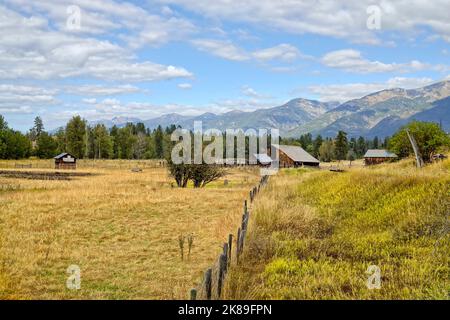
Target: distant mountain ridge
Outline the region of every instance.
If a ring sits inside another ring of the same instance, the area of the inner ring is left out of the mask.
[[[292,100],[281,106],[247,112],[235,110],[223,114],[205,113],[198,116],[185,116],[174,113],[164,115],[153,119],[143,120],[132,118],[115,118],[111,120],[99,121],[94,123],[103,123],[109,127],[113,125],[124,126],[129,122],[142,122],[149,128],[153,129],[160,125],[164,127],[174,124],[191,130],[195,121],[202,121],[203,129],[214,128],[221,130],[241,128],[245,130],[249,129],[270,128],[278,128],[282,136],[289,137],[296,137],[306,133],[318,134],[329,137],[335,136],[340,129],[352,136],[383,137],[391,135],[400,127],[412,120],[430,121],[440,123],[446,131],[450,131],[450,81],[443,81],[421,88],[408,90],[400,88],[384,90],[367,95],[359,99],[354,99],[341,104],[334,102],[324,102],[299,98]]]

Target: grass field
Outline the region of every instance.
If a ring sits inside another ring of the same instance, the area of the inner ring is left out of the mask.
[[[78,171],[92,175],[81,177],[72,177],[68,180],[42,180],[0,175],[0,299],[178,299],[187,298],[188,290],[200,281],[202,273],[214,260],[221,250],[220,246],[230,231],[237,229],[242,212],[243,201],[251,188],[259,178],[257,169],[232,169],[225,178],[210,184],[204,189],[184,189],[172,188],[166,169],[161,167],[159,162],[143,161],[80,161]],[[0,161],[0,170],[45,172],[52,173],[52,161]],[[191,233],[195,236],[191,258],[181,261],[177,237]],[[74,263],[81,268],[81,290],[66,289],[67,268]],[[33,164],[33,169],[14,169],[15,163]],[[136,167],[144,168],[142,173],[133,173],[130,169]],[[229,179],[229,183],[225,186],[223,179]]]
[[[415,169],[411,159],[397,163],[369,167],[346,168],[346,172],[338,173],[325,170],[288,169],[271,179],[268,187],[259,195],[252,213],[249,228],[250,232],[245,249],[243,262],[238,267],[233,267],[227,278],[225,298],[232,299],[449,299],[450,287],[450,220],[450,160],[429,166],[420,171]],[[370,275],[366,273],[370,265],[377,265],[381,271],[381,289],[369,290],[366,283]]]

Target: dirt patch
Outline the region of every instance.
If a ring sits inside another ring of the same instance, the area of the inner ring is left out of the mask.
[[[91,176],[95,175],[91,173],[73,172],[50,172],[28,171],[20,171],[0,170],[0,177],[13,178],[23,179],[42,180],[72,180],[73,177],[81,177]]]

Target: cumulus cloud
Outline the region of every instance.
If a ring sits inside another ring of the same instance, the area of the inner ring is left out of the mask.
[[[148,61],[136,61],[132,53],[121,47],[106,40],[100,40],[93,38],[88,38],[51,29],[48,21],[39,17],[32,16],[28,18],[1,5],[0,12],[1,23],[0,36],[1,40],[0,45],[0,79],[21,79],[25,78],[42,80],[67,78],[80,76],[97,78],[102,80],[125,81],[129,82],[138,81],[156,81],[176,78],[191,77],[192,73],[181,67],[163,65]]]
[[[295,46],[288,44],[280,44],[276,46],[252,51],[248,51],[236,45],[231,40],[201,39],[191,41],[197,49],[228,60],[237,61],[244,61],[253,59],[262,62],[274,61],[287,62],[291,62],[301,57],[305,57]]]
[[[328,67],[340,69],[350,72],[361,73],[365,74],[370,73],[397,72],[407,72],[423,70],[427,68],[440,70],[441,66],[434,66],[415,60],[405,63],[385,63],[378,61],[372,61],[365,59],[359,51],[351,49],[347,49],[345,50],[339,50],[330,52],[326,54],[321,58],[321,62]]]
[[[0,84],[0,112],[5,113],[28,113],[32,112],[33,107],[46,106],[53,105],[58,102],[55,96],[57,92],[56,90],[51,90],[35,86],[31,86],[8,84]]]
[[[345,38],[355,42],[374,44],[382,43],[375,33],[367,28],[367,8],[375,3],[371,0],[354,0],[341,2],[306,0],[301,1],[283,0],[276,1],[270,0],[241,0],[238,5],[230,5],[229,0],[159,0],[164,3],[181,5],[186,9],[214,18],[231,21],[244,22],[297,34],[309,33],[340,38]],[[430,30],[443,39],[450,41],[450,21],[447,16],[450,11],[450,2],[445,0],[435,1],[409,0],[401,0],[397,1],[383,1],[379,4],[381,11],[381,32],[396,31],[410,33],[415,30],[419,30],[424,27]]]
[[[72,94],[91,96],[114,95],[135,93],[142,91],[138,87],[130,85],[109,86],[101,85],[81,85],[77,86],[69,86],[64,88],[64,92]]]
[[[372,83],[355,83],[341,84],[317,85],[309,86],[307,91],[322,101],[338,101],[343,102],[362,97],[369,94],[386,89],[399,88],[410,89],[422,87],[430,84],[434,82],[433,79],[427,78],[417,78],[396,77],[388,79],[386,82]]]

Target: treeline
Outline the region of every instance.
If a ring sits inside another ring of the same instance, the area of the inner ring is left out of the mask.
[[[142,123],[134,124],[130,123],[121,129],[115,126],[109,129],[102,124],[90,125],[79,116],[73,117],[67,124],[65,128],[61,128],[54,134],[46,133],[41,117],[35,117],[34,126],[25,134],[9,128],[4,118],[0,114],[0,159],[19,159],[33,156],[41,158],[51,158],[62,152],[68,152],[78,158],[101,159],[159,159],[166,158],[170,155],[172,144],[169,139],[176,126],[174,125],[164,128],[160,126],[152,131]]]
[[[316,158],[324,162],[329,162],[335,160],[350,160],[352,161],[363,157],[367,150],[371,149],[388,148],[389,141],[388,137],[382,140],[377,137],[373,139],[367,139],[361,136],[358,138],[352,138],[348,139],[347,133],[340,130],[335,138],[323,138],[320,134],[313,138],[312,134],[306,134],[302,135],[297,139],[282,139],[282,143],[292,145],[297,145],[301,147]]]

